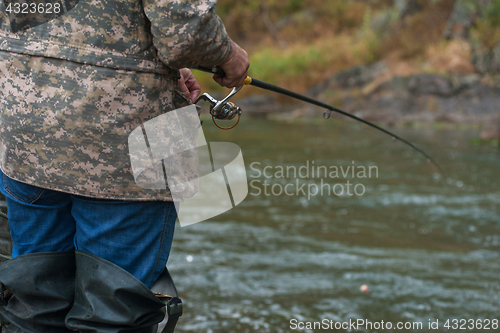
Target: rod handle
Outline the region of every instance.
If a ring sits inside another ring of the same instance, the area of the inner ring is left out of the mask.
[[[220,77],[225,77],[225,73],[224,70],[219,67],[214,67],[208,68],[210,67],[197,66],[192,68],[196,70],[202,71],[216,75]]]

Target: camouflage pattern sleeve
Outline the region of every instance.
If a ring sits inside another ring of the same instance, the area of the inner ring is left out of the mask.
[[[216,0],[201,0],[197,1],[175,0],[143,0],[144,11],[151,22],[151,30],[153,37],[153,42],[159,53],[159,58],[168,66],[175,69],[179,69],[184,67],[205,66],[209,67],[221,64],[228,56],[231,50],[231,43],[222,22],[215,12]]]

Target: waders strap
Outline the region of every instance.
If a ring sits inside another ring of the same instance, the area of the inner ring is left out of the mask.
[[[181,298],[176,297],[171,298],[166,305],[167,315],[168,313],[168,319],[166,324],[162,332],[160,333],[173,333],[178,320],[181,315],[183,310]]]
[[[173,281],[169,273],[167,268],[166,268],[152,287],[151,290],[167,297],[158,297],[165,303],[166,307],[166,312],[167,316],[164,321],[160,323],[160,327],[157,333],[173,333],[179,318],[182,315],[183,307],[181,299],[179,297]]]

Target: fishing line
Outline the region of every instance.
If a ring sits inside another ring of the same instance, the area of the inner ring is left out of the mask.
[[[361,122],[386,134],[391,136],[394,140],[398,140],[402,142],[426,157],[427,161],[432,163],[446,179],[447,177],[444,171],[434,159],[422,150],[406,140],[393,133],[370,122],[327,104],[306,96],[294,92],[263,81],[252,78],[249,76],[244,80],[244,85],[249,85],[277,93],[299,100],[324,108],[329,110],[323,114],[325,119],[330,118],[330,114],[332,111]],[[212,68],[196,67],[194,69],[214,74],[221,77],[226,76],[223,70],[217,67]]]

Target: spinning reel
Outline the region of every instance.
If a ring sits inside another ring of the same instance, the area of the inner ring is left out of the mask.
[[[212,117],[214,124],[219,128],[224,130],[228,130],[234,128],[239,123],[242,112],[241,108],[236,106],[234,103],[228,100],[239,91],[242,87],[233,88],[233,89],[223,100],[218,101],[207,93],[205,93],[198,97],[195,103],[196,105],[200,101],[208,101],[210,104],[210,113]],[[238,120],[233,126],[229,127],[222,127],[217,124],[216,119],[227,120],[231,120],[235,118],[238,115]]]

